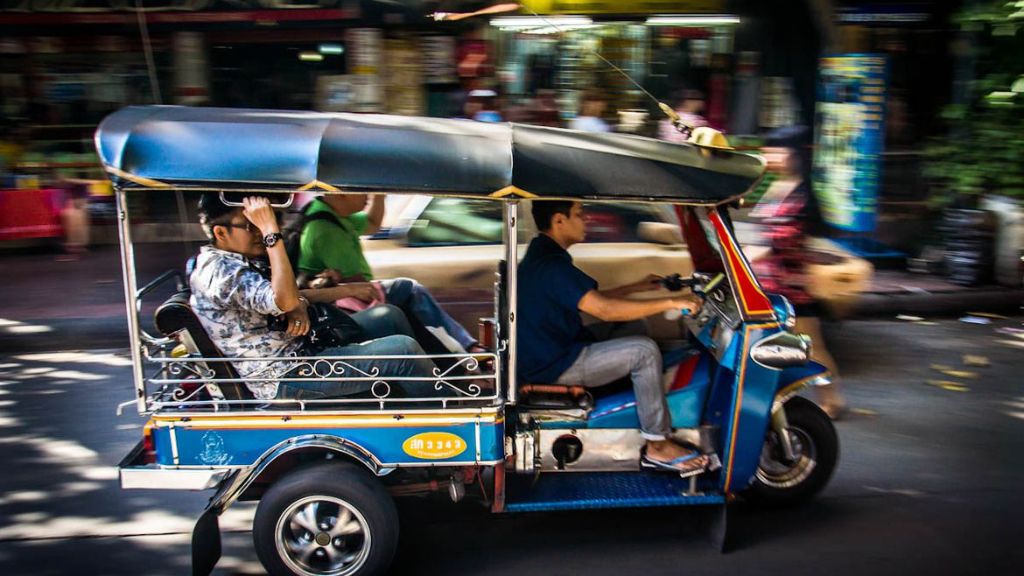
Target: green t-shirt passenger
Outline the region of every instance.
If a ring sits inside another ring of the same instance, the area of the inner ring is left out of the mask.
[[[340,217],[325,203],[318,199],[314,199],[307,211],[307,216],[320,212],[326,212],[334,216],[335,221],[323,220],[314,220],[306,224],[300,238],[300,254],[298,263],[299,271],[315,275],[326,269],[335,269],[344,277],[360,276],[367,281],[372,279],[372,271],[362,252],[360,237],[368,229],[368,214],[362,210],[347,217]]]

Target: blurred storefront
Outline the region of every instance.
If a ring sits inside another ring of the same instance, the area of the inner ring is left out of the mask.
[[[536,0],[524,3],[524,12],[532,15],[491,18],[488,37],[492,39],[498,65],[498,84],[514,114],[516,102],[527,105],[554,95],[559,121],[564,122],[577,114],[580,94],[587,90],[600,92],[608,101],[609,120],[621,130],[632,131],[639,117],[650,114],[650,120],[640,131],[651,132],[657,104],[642,91],[670,104],[685,89],[698,90],[705,99],[708,111],[718,114],[715,119],[724,125],[729,94],[717,73],[731,74],[734,29],[741,19],[726,13],[729,3],[721,0],[614,2]]]

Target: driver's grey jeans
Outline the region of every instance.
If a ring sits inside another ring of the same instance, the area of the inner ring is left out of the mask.
[[[573,385],[591,388],[608,384],[626,376],[631,376],[642,435],[647,440],[664,440],[671,434],[671,419],[662,385],[662,357],[658,345],[648,336],[631,335],[596,342],[585,347],[576,360],[557,380],[558,385]],[[635,332],[635,326],[625,325],[626,329]],[[610,337],[615,335],[613,329]]]

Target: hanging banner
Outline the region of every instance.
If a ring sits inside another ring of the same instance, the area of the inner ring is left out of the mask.
[[[821,58],[819,94],[816,111],[815,150],[813,165],[813,182],[825,221],[836,228],[851,232],[871,232],[876,228],[877,198],[881,174],[885,131],[884,108],[886,85],[886,56],[867,54],[850,54]]]

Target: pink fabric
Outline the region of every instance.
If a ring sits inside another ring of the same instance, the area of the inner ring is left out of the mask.
[[[374,289],[375,296],[372,302],[366,302],[354,297],[343,298],[336,301],[335,305],[344,310],[352,312],[356,312],[364,310],[385,302],[386,300],[382,285],[378,282],[370,282]]]

